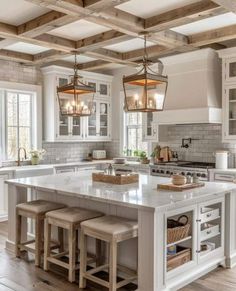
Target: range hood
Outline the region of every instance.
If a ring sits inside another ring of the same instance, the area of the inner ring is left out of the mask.
[[[160,59],[164,65],[164,74],[168,76],[168,86],[165,104],[163,112],[155,113],[155,118],[159,124],[183,124],[206,123],[222,123],[222,111],[221,66],[220,61],[216,52],[211,49],[203,49],[195,51],[168,57]]]

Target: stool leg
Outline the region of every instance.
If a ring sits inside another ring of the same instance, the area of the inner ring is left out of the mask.
[[[80,236],[80,273],[79,288],[86,288],[86,280],[84,277],[85,272],[86,274],[87,266],[87,238],[85,234],[83,229],[81,229]]]
[[[102,265],[102,241],[98,239],[96,239],[96,267],[100,267],[98,266]]]
[[[16,214],[16,234],[15,249],[15,255],[16,257],[20,257],[20,250],[19,245],[21,242],[21,224],[22,218],[20,214],[19,216],[17,212]]]
[[[36,217],[35,222],[35,266],[40,266],[41,258],[42,242],[42,238],[41,233],[42,231],[41,226],[41,222],[42,220],[38,217]]]
[[[44,270],[47,271],[48,271],[49,267],[49,263],[47,259],[49,256],[50,258],[50,249],[51,233],[51,224],[48,223],[48,219],[45,219],[44,232]]]
[[[68,241],[69,249],[69,280],[71,283],[75,281],[75,276],[76,258],[76,230],[71,226],[69,230],[69,243]]]
[[[59,251],[60,253],[64,251],[64,235],[63,228],[59,227],[58,228],[58,240],[60,245],[59,247]]]
[[[116,288],[117,282],[117,244],[115,241],[111,241],[109,247],[109,291],[115,291],[118,289]]]

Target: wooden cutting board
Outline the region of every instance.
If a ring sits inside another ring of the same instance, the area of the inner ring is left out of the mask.
[[[159,184],[157,185],[157,189],[160,189],[174,191],[181,191],[188,190],[196,188],[205,186],[205,183],[201,182],[197,183],[195,183],[182,185],[180,186],[176,185],[169,183],[171,184]]]

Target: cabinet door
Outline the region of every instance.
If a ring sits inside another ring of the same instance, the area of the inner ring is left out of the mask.
[[[109,121],[110,115],[110,103],[104,101],[100,101],[98,104],[98,110],[99,120],[98,124],[99,128],[98,129],[99,137],[102,139],[106,139],[110,137],[110,119]]]
[[[228,82],[235,82],[236,80],[236,58],[230,58],[225,61],[225,81]]]
[[[57,99],[58,109],[58,128],[57,139],[67,139],[69,135],[70,130],[69,126],[69,117],[63,116],[61,116],[60,111],[59,101]],[[57,86],[60,86],[58,87],[68,84],[69,80],[69,78],[65,76],[56,76]],[[63,107],[66,107],[67,101],[68,100],[60,101],[63,103],[61,103]]]
[[[178,275],[180,275],[184,272],[197,265],[197,226],[195,222],[197,218],[198,210],[196,205],[185,207],[171,211],[168,211],[165,216],[165,242],[164,249],[165,267],[166,280],[169,280]],[[179,221],[184,224],[184,228],[179,227],[175,224]],[[173,196],[173,203],[175,200]]]
[[[158,125],[154,120],[154,113],[150,112],[143,114],[143,127],[142,125],[143,132],[143,140],[146,141],[157,141],[158,137]]]
[[[0,175],[0,221],[7,219],[8,211],[8,188],[6,184],[4,183],[8,178],[9,180],[9,176],[7,174],[5,175]]]
[[[94,101],[92,115],[88,117],[87,126],[87,133],[85,137],[86,137],[91,140],[98,140],[103,141],[107,140],[111,138],[110,131],[110,104],[109,102],[97,100],[98,101]]]
[[[232,140],[232,141],[236,139],[236,85],[231,85],[226,87],[224,91],[224,97],[223,116],[223,140],[229,141]]]
[[[214,259],[218,256],[224,256],[224,206],[225,208],[224,198],[219,198],[221,199],[216,199],[210,202],[199,204],[198,215],[198,251],[197,249],[198,257],[198,263],[208,262],[211,258]]]

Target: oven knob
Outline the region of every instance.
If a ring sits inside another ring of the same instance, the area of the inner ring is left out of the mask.
[[[186,173],[188,174],[186,175],[191,176],[191,173],[189,172]]]
[[[197,177],[201,177],[201,173],[197,173]]]
[[[157,168],[156,173],[159,173],[161,171],[158,169]]]
[[[156,172],[155,169],[152,169],[152,173],[155,173]]]
[[[206,174],[201,174],[202,179],[203,178],[206,178]]]
[[[184,176],[185,176],[185,172],[180,173]]]
[[[170,172],[170,175],[173,175],[173,172]]]
[[[166,171],[166,174],[170,174],[170,171]]]
[[[164,174],[164,170],[160,170],[160,173]]]

